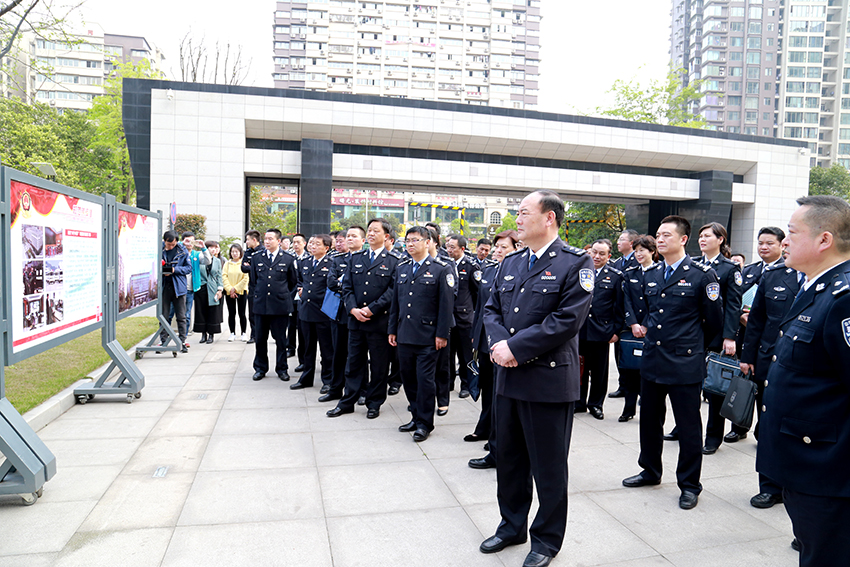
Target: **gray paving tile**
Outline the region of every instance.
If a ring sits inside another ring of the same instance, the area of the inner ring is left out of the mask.
[[[233,379],[232,375],[215,375],[201,374],[195,373],[186,383],[183,390],[227,390],[231,386]]]
[[[201,436],[194,437],[188,436],[177,436],[173,437],[150,437],[145,440],[124,468],[123,474],[137,474],[150,476],[160,467],[168,467],[168,474],[184,472],[195,472],[198,468],[204,453],[209,437]]]
[[[682,567],[721,565],[725,567],[794,567],[799,565],[799,554],[790,547],[791,537],[778,537],[769,539],[740,543],[713,546],[709,548],[690,550],[666,554],[666,558],[675,566]]]
[[[2,535],[0,539],[0,556],[37,554],[62,551],[61,550],[96,504],[94,501],[60,502],[55,503],[39,502],[29,507],[22,506],[20,496],[2,496],[0,500],[0,516],[3,522]]]
[[[57,553],[41,553],[39,554],[20,555],[4,556],[0,556],[0,567],[53,567]]]
[[[317,432],[312,434],[316,456],[316,462],[319,467],[341,465],[424,460],[423,452],[419,445],[411,442],[411,435],[380,429],[378,430],[354,430]],[[335,420],[346,419],[351,416],[343,416]]]
[[[306,407],[309,417],[310,429],[315,432],[322,431],[346,431],[376,429],[397,432],[397,427],[402,423],[394,412],[383,408],[379,417],[371,420],[366,418],[366,408],[357,405],[354,413],[335,418],[327,417],[326,412],[333,407],[326,404]]]
[[[704,480],[703,484],[706,490],[717,496],[756,519],[784,533],[791,533],[791,522],[783,504],[778,504],[768,509],[760,509],[752,507],[749,503],[750,498],[758,493],[758,474],[751,473],[746,475],[732,476],[708,479]]]
[[[58,467],[56,475],[44,485],[44,492],[38,503],[85,501],[92,501],[97,502],[105,493],[123,469],[123,465],[89,466],[64,466]]]
[[[46,440],[46,444],[56,458],[57,468],[61,472],[62,467],[116,465],[124,465],[136,451],[143,441],[143,436],[134,438],[76,439],[60,439]]]
[[[486,503],[495,501],[497,485],[496,480],[496,469],[479,470],[470,468],[467,463],[469,459],[462,457],[461,458],[431,459],[432,464],[460,504],[464,506]],[[483,456],[484,452],[480,451],[478,456]]]
[[[215,410],[220,410],[227,395],[227,392],[222,390],[207,390],[203,391],[195,390],[184,390],[175,397],[169,409],[174,410],[196,411]]]
[[[169,408],[169,402],[164,400],[158,401],[149,400],[143,393],[143,397],[127,405],[126,401],[126,395],[117,396],[113,395],[96,396],[94,400],[89,401],[84,405],[76,405],[63,414],[61,419],[101,419],[134,417],[138,418],[145,417],[159,417]]]
[[[149,402],[152,401],[171,401],[181,390],[180,386],[161,387],[157,386],[150,386],[147,382],[142,392],[142,399]]]
[[[70,419],[63,416],[57,419],[40,431],[39,435],[45,442],[56,439],[90,439],[94,438],[109,439],[146,437],[160,417],[129,417],[99,418],[95,416],[79,419]]]
[[[204,362],[198,365],[196,372],[202,374],[214,375],[217,374],[223,374],[232,376],[237,371],[238,362],[234,361],[232,362]]]
[[[297,407],[305,407],[305,399],[302,391],[292,391],[288,389],[288,383],[284,383],[277,380],[265,379],[258,382],[252,382],[251,387],[239,388],[231,387],[222,408],[227,410],[238,409],[263,409]]]
[[[312,437],[310,433],[293,433],[289,434],[243,435],[218,435],[211,438],[199,470],[206,471],[249,470],[294,468],[313,467],[316,463],[314,456]]]
[[[437,424],[428,439],[424,442],[419,444],[423,452],[430,458],[439,459],[465,457],[466,459],[475,458],[483,456],[482,443],[469,443],[463,441],[463,437],[474,430],[474,424],[467,423],[463,424]]]
[[[569,483],[571,492],[582,491],[602,491],[614,489],[621,487],[622,480],[639,472],[640,468],[637,463],[638,453],[633,447],[617,444],[602,449],[598,446],[589,446],[571,447],[569,458]],[[675,479],[675,474],[666,476],[665,480]]]
[[[665,558],[659,555],[654,556],[614,563],[609,563],[599,566],[602,567],[671,567],[672,563]],[[699,567],[697,566],[690,566],[693,567]]]
[[[322,499],[316,470],[312,468],[258,471],[222,471],[198,472],[178,524],[182,526],[192,525],[291,520],[322,517]]]
[[[483,537],[460,506],[447,508],[334,518],[328,518],[328,530],[335,565],[350,567],[362,567],[378,565],[402,565],[406,567],[501,566],[502,562],[494,555],[484,555],[477,550]]]
[[[257,523],[244,523],[204,526],[182,526],[176,528],[161,567],[266,567],[331,567],[334,563],[331,558],[325,521],[317,518],[312,519]]]
[[[124,567],[159,567],[172,534],[172,528],[159,528],[157,529],[141,529],[124,531],[80,532],[74,535],[56,559],[54,565],[58,567],[75,567],[83,565],[87,567],[114,567],[117,563]]]
[[[165,413],[150,433],[150,437],[199,436],[206,436],[212,434],[220,414],[218,410],[186,412],[175,410]]]
[[[392,511],[430,509],[457,506],[458,502],[431,464],[427,462],[401,462],[397,463],[357,465],[321,468],[319,472],[326,517],[331,517],[383,513]]]
[[[285,408],[281,409],[266,409],[222,410],[214,431],[214,435],[240,435],[289,433],[310,431],[310,424],[306,408]]]
[[[90,513],[80,528],[80,531],[103,531],[137,529],[174,526],[192,485],[193,475],[189,473],[169,473],[163,478],[138,475],[120,475]]]

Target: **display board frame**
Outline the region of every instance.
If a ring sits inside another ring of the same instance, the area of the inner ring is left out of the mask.
[[[154,212],[118,203],[117,208],[119,217],[118,224],[118,241],[116,253],[118,254],[118,263],[120,266],[121,258],[121,242],[120,238],[121,224],[121,212],[139,215],[156,221],[156,232],[154,240],[155,250],[156,290],[157,296],[142,304],[128,309],[124,311],[120,311],[120,292],[118,300],[117,318],[120,320],[156,305],[159,303],[162,286],[162,242],[163,224],[161,212]],[[120,289],[120,279],[121,275],[119,269],[119,274],[116,275]]]
[[[100,208],[100,213],[93,228],[97,227],[100,246],[97,254],[102,254],[105,239],[103,217],[104,199],[100,196],[87,193],[4,166],[0,170],[0,206],[3,212],[0,230],[0,243],[5,259],[0,265],[0,278],[3,282],[2,315],[7,323],[0,347],[5,352],[5,364],[11,365],[46,351],[54,347],[104,327],[103,283],[104,277],[102,262],[97,262],[98,273],[96,278],[102,287],[97,296],[100,302],[99,316],[92,321],[83,323],[66,332],[15,352],[16,331],[11,323],[14,311],[12,302],[20,299],[12,296],[12,278],[14,274],[11,264],[15,260],[12,256],[12,182],[18,182],[90,203]]]

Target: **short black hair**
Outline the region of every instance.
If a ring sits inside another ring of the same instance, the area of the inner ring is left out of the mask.
[[[772,226],[767,226],[760,229],[758,233],[757,238],[764,234],[769,234],[775,236],[780,242],[784,240],[786,235],[782,229],[778,227]]]
[[[432,239],[432,232],[429,228],[422,226],[413,226],[406,231],[405,235],[406,237],[411,234],[418,234],[424,239],[428,240]]]
[[[487,238],[480,238],[477,242],[477,246],[485,245],[492,246],[492,242]]]
[[[187,230],[188,231],[184,231],[181,236],[181,239],[184,239],[188,237],[195,237],[195,233]]]
[[[426,225],[425,228],[428,232],[431,240],[435,242],[435,244],[439,247],[441,243],[440,240],[439,230],[434,228],[434,227]]]
[[[447,237],[447,241],[450,240],[456,240],[459,248],[466,249],[468,245],[468,241],[465,236],[456,234],[452,234]]]
[[[676,225],[676,229],[679,234],[688,237],[690,240],[691,230],[691,223],[685,218],[678,215],[669,215],[663,219],[659,224],[671,223]]]
[[[640,237],[640,236],[639,232],[633,229],[624,229],[626,230],[622,231],[621,235],[627,235],[629,239],[632,243]]]
[[[172,230],[167,230],[163,235],[163,241],[170,242],[175,241],[178,237],[178,236],[176,232]]]
[[[276,237],[277,241],[282,239],[282,234],[280,230],[276,228],[269,228],[264,232],[269,233],[274,233]]]
[[[541,212],[545,214],[550,211],[554,212],[557,226],[560,228],[563,222],[565,211],[565,206],[563,201],[557,193],[549,190],[539,190],[534,192],[540,195],[539,203]]]
[[[258,230],[248,230],[246,234],[246,239],[250,237],[250,238],[254,238],[255,240],[260,241],[261,240],[261,236]]]
[[[351,229],[357,230],[361,233],[361,237],[365,239],[366,237],[366,231],[362,226],[358,225],[352,225],[348,227],[348,231],[353,230]]]
[[[803,220],[809,228],[818,233],[829,232],[834,238],[837,252],[844,253],[850,251],[850,204],[838,197],[826,195],[811,195],[797,199],[798,205],[810,207],[803,216]]]
[[[591,246],[598,243],[600,244],[607,245],[609,254],[612,254],[613,250],[613,246],[612,241],[606,238],[602,238],[594,241]]]
[[[307,238],[304,234],[300,233],[296,233],[292,235],[293,240],[297,237],[301,237],[305,242],[306,243],[308,239]]]
[[[428,228],[432,228],[435,230],[438,237],[441,235],[441,230],[440,225],[434,222],[427,222],[424,226]]]
[[[315,234],[310,238],[321,240],[324,246],[329,248],[333,245],[333,240],[329,234]]]
[[[384,218],[380,217],[376,217],[378,218],[373,218],[368,221],[367,227],[373,223],[379,223],[381,226],[384,233],[388,235],[392,233],[392,226],[390,222]]]
[[[329,236],[333,239],[337,239],[336,238],[340,233],[342,231],[336,230],[338,231],[334,231],[330,232]]]

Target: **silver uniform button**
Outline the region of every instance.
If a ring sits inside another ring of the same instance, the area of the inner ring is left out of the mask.
[[[661,341],[657,341],[656,344],[656,345],[660,346],[661,345]]]
[[[662,313],[662,315],[664,311],[663,309],[659,309],[659,313]]]
[[[661,329],[663,327],[660,325],[661,324],[657,325],[657,329]]]
[[[688,349],[687,353],[690,354],[692,353],[692,350],[690,349]]]
[[[410,315],[407,315],[407,319],[410,319]]]
[[[663,292],[661,295],[662,298],[665,298],[666,296],[665,292],[664,294]]]
[[[524,292],[524,288],[521,288],[520,292],[523,293]]]
[[[514,309],[514,312],[518,312],[519,310],[518,306],[517,308],[516,306]]]
[[[512,329],[511,327],[510,332],[512,335],[515,331],[515,329],[513,328]]]
[[[809,436],[804,436],[803,438],[803,442],[806,444],[810,444],[812,440],[811,439]]]
[[[556,362],[555,361],[551,361],[553,362],[550,362],[550,367],[554,367],[553,368],[556,366]]]
[[[766,412],[766,405],[763,405],[762,408],[762,412]]]
[[[406,306],[411,307],[411,304],[410,303]]]
[[[767,387],[769,382],[767,381],[769,380],[765,380],[764,382],[764,386],[765,388]]]
[[[771,360],[775,362],[777,358],[776,355],[773,355]]]
[[[794,341],[796,341],[798,337],[796,334],[793,338]]]
[[[779,335],[781,338],[784,334],[785,333],[781,330],[780,329]]]

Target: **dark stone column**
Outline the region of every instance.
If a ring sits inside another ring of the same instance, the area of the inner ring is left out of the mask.
[[[694,177],[700,180],[700,195],[698,200],[679,203],[679,214],[690,220],[692,227],[692,233],[687,246],[687,253],[693,256],[701,255],[698,244],[698,231],[700,227],[711,222],[717,222],[723,225],[728,231],[731,222],[732,206],[731,200],[732,196],[733,174],[730,172],[718,171],[697,172]]]
[[[333,140],[303,139],[301,143],[301,177],[299,193],[299,210],[298,219],[299,231],[309,237],[314,234],[328,233],[330,225],[333,169]]]
[[[639,233],[654,236],[662,219],[669,215],[679,214],[679,202],[666,200],[650,200],[648,204],[634,205],[627,205],[625,210],[627,228],[637,230]]]

